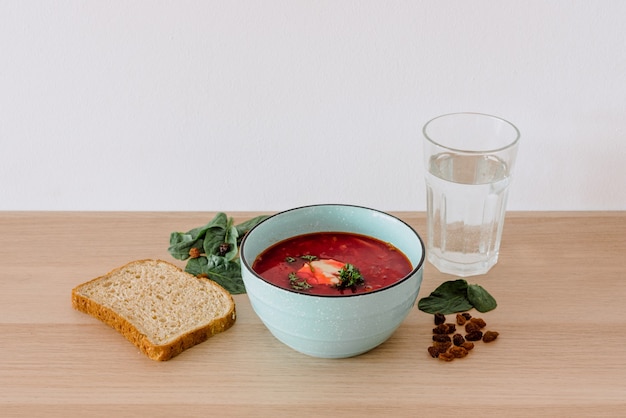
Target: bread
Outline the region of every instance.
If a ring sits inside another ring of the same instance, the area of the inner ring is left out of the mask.
[[[206,340],[213,335],[226,330],[234,324],[236,316],[234,299],[226,290],[216,283],[206,278],[200,278],[185,272],[173,264],[160,260],[140,260],[131,262],[104,275],[75,287],[72,291],[72,304],[74,308],[93,316],[114,328],[135,345],[151,359],[161,361],[168,360],[185,350]]]

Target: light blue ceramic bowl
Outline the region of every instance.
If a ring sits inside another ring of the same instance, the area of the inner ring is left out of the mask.
[[[326,358],[343,358],[359,355],[376,347],[388,339],[407,316],[414,305],[421,285],[425,250],[420,236],[408,225],[397,218],[383,212],[359,206],[329,204],[300,207],[279,213],[268,218],[249,231],[240,247],[243,280],[254,311],[273,335],[287,346],[310,356]],[[413,267],[411,273],[392,286],[368,293],[339,296],[319,296],[300,293],[281,288],[266,281],[254,272],[251,267],[257,256],[273,244],[291,237],[314,232],[351,232],[370,236],[392,244],[407,256]]]

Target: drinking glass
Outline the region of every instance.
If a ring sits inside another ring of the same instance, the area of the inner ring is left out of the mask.
[[[497,263],[505,215],[507,199],[520,136],[519,130],[510,122],[495,116],[477,113],[454,113],[437,117],[426,123],[423,129],[427,198],[427,259],[442,272],[463,277],[485,274]]]

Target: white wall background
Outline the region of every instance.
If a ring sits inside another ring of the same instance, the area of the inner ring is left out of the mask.
[[[626,2],[620,0],[486,1],[275,0],[269,1],[118,1],[0,0],[0,210],[280,210],[311,203],[352,203],[388,210],[425,210],[421,137],[421,125],[438,114],[466,110],[497,114],[515,123],[522,132],[521,148],[509,202],[510,210],[626,210]]]

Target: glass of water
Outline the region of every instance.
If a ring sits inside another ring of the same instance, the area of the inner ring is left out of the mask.
[[[519,130],[510,122],[494,116],[477,113],[454,113],[437,117],[427,122],[423,128],[427,194],[427,256],[429,261],[442,272],[464,277],[487,273],[497,263],[505,215],[508,193],[520,136]]]

